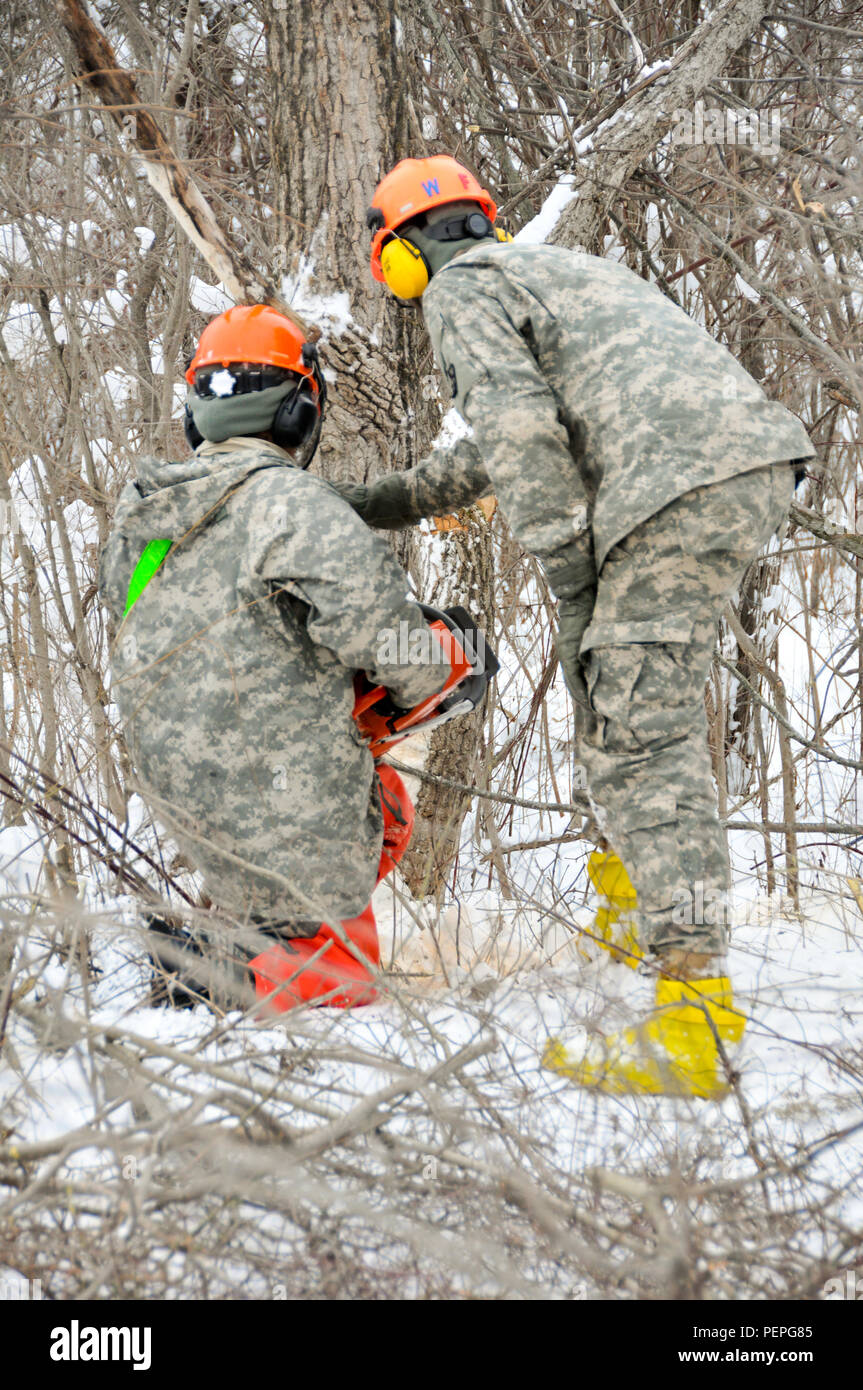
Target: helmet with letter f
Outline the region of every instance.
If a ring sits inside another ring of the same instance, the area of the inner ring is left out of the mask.
[[[370,264],[373,277],[386,285],[399,300],[411,300],[421,298],[433,274],[456,255],[483,240],[510,241],[509,235],[494,225],[498,209],[492,197],[468,169],[449,155],[436,155],[425,158],[401,160],[379,183],[366,218],[372,237]]]

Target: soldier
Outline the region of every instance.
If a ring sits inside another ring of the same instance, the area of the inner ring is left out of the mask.
[[[377,767],[354,719],[354,672],[363,671],[389,690],[397,707],[414,707],[450,686],[452,648],[432,632],[418,606],[406,598],[406,581],[383,537],[375,537],[330,485],[306,471],[320,432],[326,389],[313,349],[290,320],[265,305],[231,309],[207,325],[188,370],[187,436],[196,450],[186,463],[141,459],[136,480],[122,492],[102,560],[101,591],[114,622],[113,691],[143,796],[190,862],[202,871],[207,893],[235,922],[279,940],[250,960],[256,988],[274,1010],[317,997],[341,1005],[375,997],[368,982],[380,956],[370,898],[376,883],[402,857],[414,815],[405,788],[391,767]]]
[[[412,470],[342,491],[371,526],[403,526],[466,504],[493,490],[519,542],[542,561],[559,602],[558,654],[575,706],[578,756],[586,768],[594,813],[638,889],[640,939],[658,963],[656,1011],[641,1025],[608,1039],[580,1059],[551,1039],[544,1062],[582,1084],[613,1091],[722,1092],[717,1041],[737,1041],[744,1031],[727,976],[725,924],[696,920],[680,903],[720,903],[730,883],[726,843],[716,812],[703,699],[718,615],[746,569],[784,520],[794,488],[794,467],[814,453],[801,423],[765,393],[729,353],[658,290],[620,263],[548,245],[517,245],[494,225],[497,206],[469,171],[447,155],[401,162],[379,183],[369,213],[372,274],[403,301],[418,301],[451,397],[473,434]],[[612,896],[625,905],[630,887],[622,866],[611,856]],[[592,877],[602,879],[603,857],[592,858]]]

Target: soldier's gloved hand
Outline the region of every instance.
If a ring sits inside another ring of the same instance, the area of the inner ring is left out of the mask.
[[[336,483],[332,485],[368,526],[386,529],[402,529],[416,522],[417,518],[410,513],[404,481],[397,472],[380,478],[371,484]]]
[[[578,536],[564,548],[546,557],[543,562],[552,590],[559,599],[571,602],[590,592],[595,593],[597,577],[591,535],[586,532]]]
[[[559,659],[575,708],[575,731],[577,744],[590,723],[587,690],[579,653],[584,635],[592,619],[596,598],[596,573],[590,536],[579,537],[564,550],[549,558],[545,563],[550,585],[559,600],[557,646]]]
[[[347,482],[331,482],[330,485],[362,518],[364,509],[367,503],[368,491],[367,485]]]

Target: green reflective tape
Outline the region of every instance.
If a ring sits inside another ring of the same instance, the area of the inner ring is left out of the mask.
[[[154,539],[147,544],[136,566],[130,581],[124,613],[124,617],[131,609],[161,565],[173,543],[171,539]]]

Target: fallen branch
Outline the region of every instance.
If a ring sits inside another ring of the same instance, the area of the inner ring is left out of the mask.
[[[97,96],[120,130],[125,133],[141,157],[147,180],[231,297],[238,303],[268,303],[292,320],[307,338],[315,341],[319,332],[309,328],[281,297],[272,283],[258,272],[228,240],[200,189],[151,114],[151,109],[141,102],[132,76],[121,67],[110,43],[88,14],[83,0],[54,0],[60,22],[70,40],[79,77]]]

